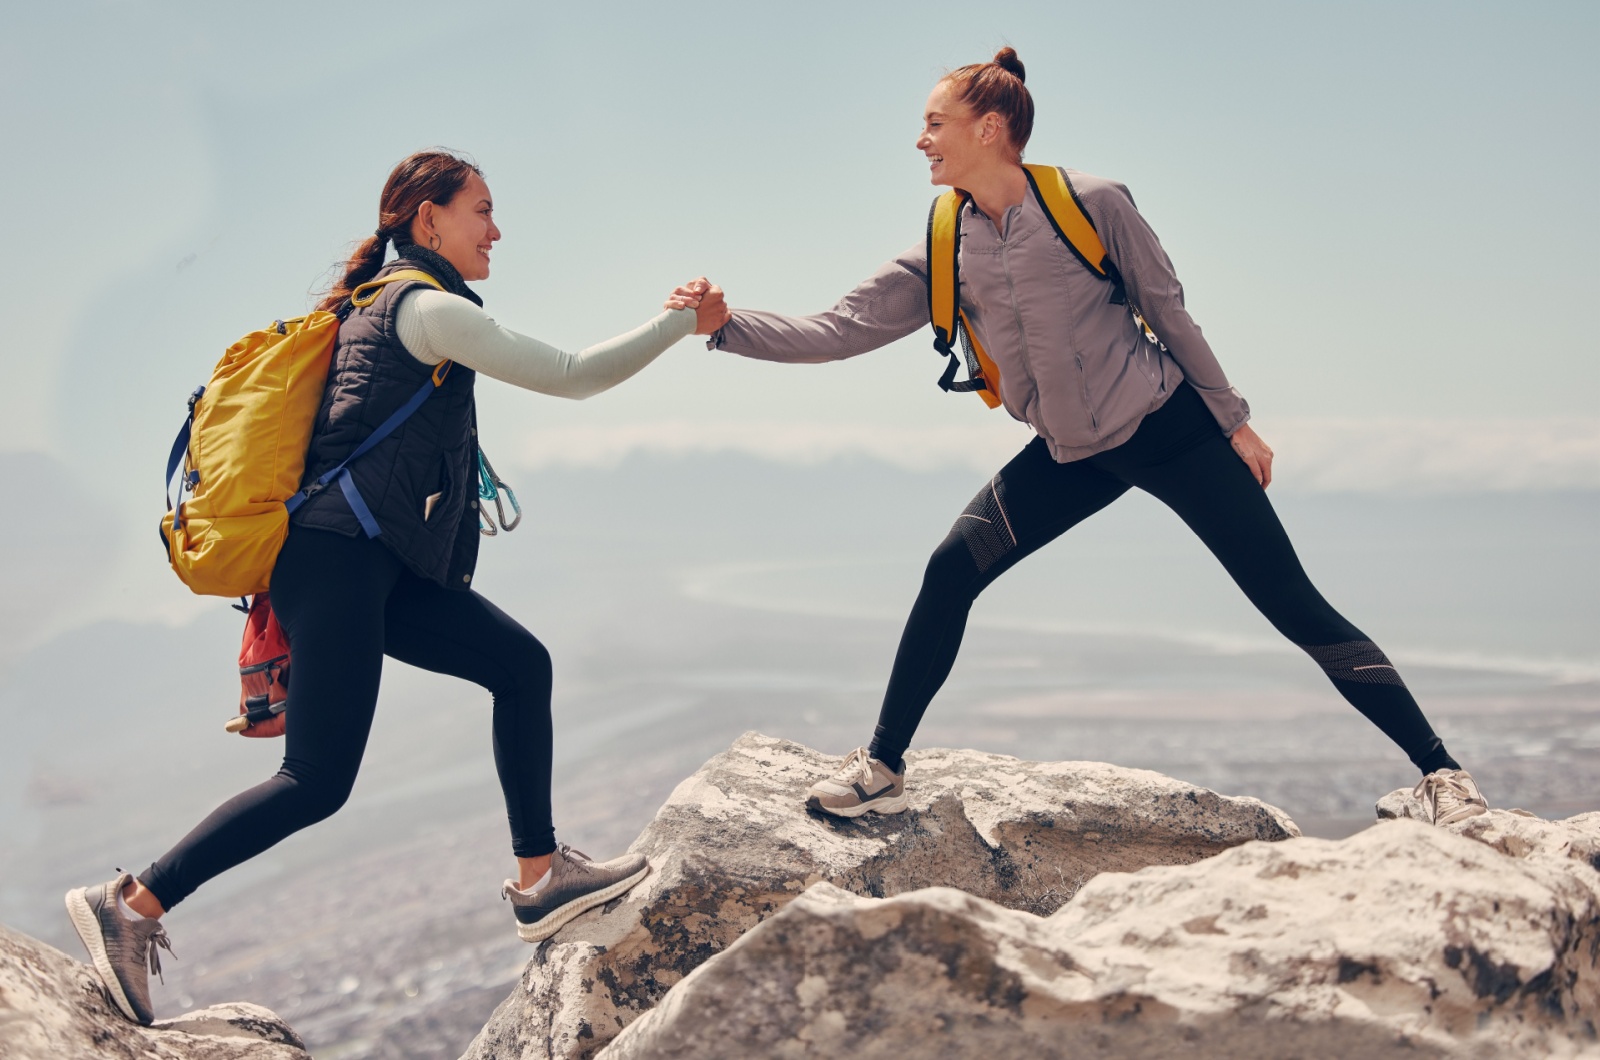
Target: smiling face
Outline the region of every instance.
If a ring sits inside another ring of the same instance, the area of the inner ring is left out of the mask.
[[[934,88],[927,101],[922,131],[915,145],[929,159],[931,184],[966,188],[977,182],[973,178],[995,166],[1010,164],[1009,143],[1003,121],[997,113],[975,115],[970,107],[956,98],[953,85],[948,81],[941,81]]]
[[[412,235],[415,243],[433,249],[453,265],[466,281],[487,279],[490,273],[490,254],[493,243],[502,237],[493,220],[493,203],[486,182],[473,172],[450,202],[444,206],[427,201],[421,205],[412,224]]]

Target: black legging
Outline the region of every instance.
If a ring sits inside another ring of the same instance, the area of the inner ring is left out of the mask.
[[[1014,564],[1137,486],[1172,508],[1208,547],[1265,618],[1321,665],[1339,692],[1398,745],[1423,772],[1456,767],[1392,665],[1375,644],[1331,607],[1308,579],[1266,495],[1190,385],[1182,384],[1161,409],[1147,417],[1128,441],[1112,449],[1073,463],[1056,463],[1038,437],[1009,462],[972,501],[932,557],[900,642],[871,749],[873,756],[897,769],[929,702],[945,681],[956,659],[970,608],[979,593]]]
[[[264,851],[287,836],[338,811],[352,791],[375,711],[384,654],[426,670],[465,678],[493,694],[493,748],[517,857],[536,857],[555,850],[550,801],[552,758],[551,661],[541,642],[476,592],[448,591],[411,573],[380,541],[294,527],[282,548],[271,582],[271,603],[289,639],[291,652],[285,756],[277,775],[225,802],[139,878],[168,910],[206,881]]]

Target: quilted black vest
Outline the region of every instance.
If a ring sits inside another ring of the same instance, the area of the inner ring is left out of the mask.
[[[394,433],[349,466],[354,482],[381,529],[380,539],[415,573],[451,589],[471,588],[479,544],[477,453],[473,371],[456,364],[442,383]],[[357,446],[417,391],[434,370],[407,352],[396,334],[396,312],[403,292],[424,284],[405,280],[384,287],[372,305],[350,309],[339,330],[322,401],[307,454],[302,489],[351,454]],[[292,525],[360,536],[365,533],[340,489],[330,487],[309,498],[291,517]],[[380,270],[379,277],[400,268],[419,269],[438,279],[448,291],[482,304],[446,260],[422,248],[404,246],[400,257]]]

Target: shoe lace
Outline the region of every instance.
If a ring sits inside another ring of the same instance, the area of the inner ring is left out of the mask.
[[[576,849],[565,843],[559,843],[558,847],[561,852],[566,863],[587,874],[592,873],[593,860],[585,853]]]
[[[1474,797],[1471,789],[1454,773],[1446,775],[1443,770],[1424,776],[1413,791],[1413,795],[1421,800],[1427,809],[1431,820],[1436,822],[1440,816],[1448,815],[1464,805]]]
[[[864,786],[870,786],[873,778],[872,760],[865,747],[859,747],[849,754],[840,768],[833,776],[832,780],[843,785],[859,781]]]
[[[158,949],[164,949],[170,954],[175,956],[168,936],[163,928],[158,927],[146,938],[146,955],[150,972],[157,975],[159,981],[164,985]]]

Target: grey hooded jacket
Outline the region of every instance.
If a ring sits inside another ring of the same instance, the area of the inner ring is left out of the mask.
[[[1167,349],[1147,342],[1127,306],[1112,301],[1113,284],[1088,270],[1060,240],[1031,188],[1022,203],[1008,209],[996,226],[970,201],[961,213],[960,306],[1001,375],[1000,394],[1008,413],[1034,427],[1059,463],[1082,459],[1120,444],[1186,379],[1203,399],[1224,433],[1230,434],[1249,419],[1248,403],[1230,385],[1198,326],[1189,315],[1172,264],[1122,184],[1072,170],[1065,170],[1108,254],[1123,277],[1127,293]],[[796,363],[817,363],[850,357],[875,349],[929,326],[927,250],[920,241],[856,287],[828,311],[804,318],[740,309],[708,345],[753,358]]]

